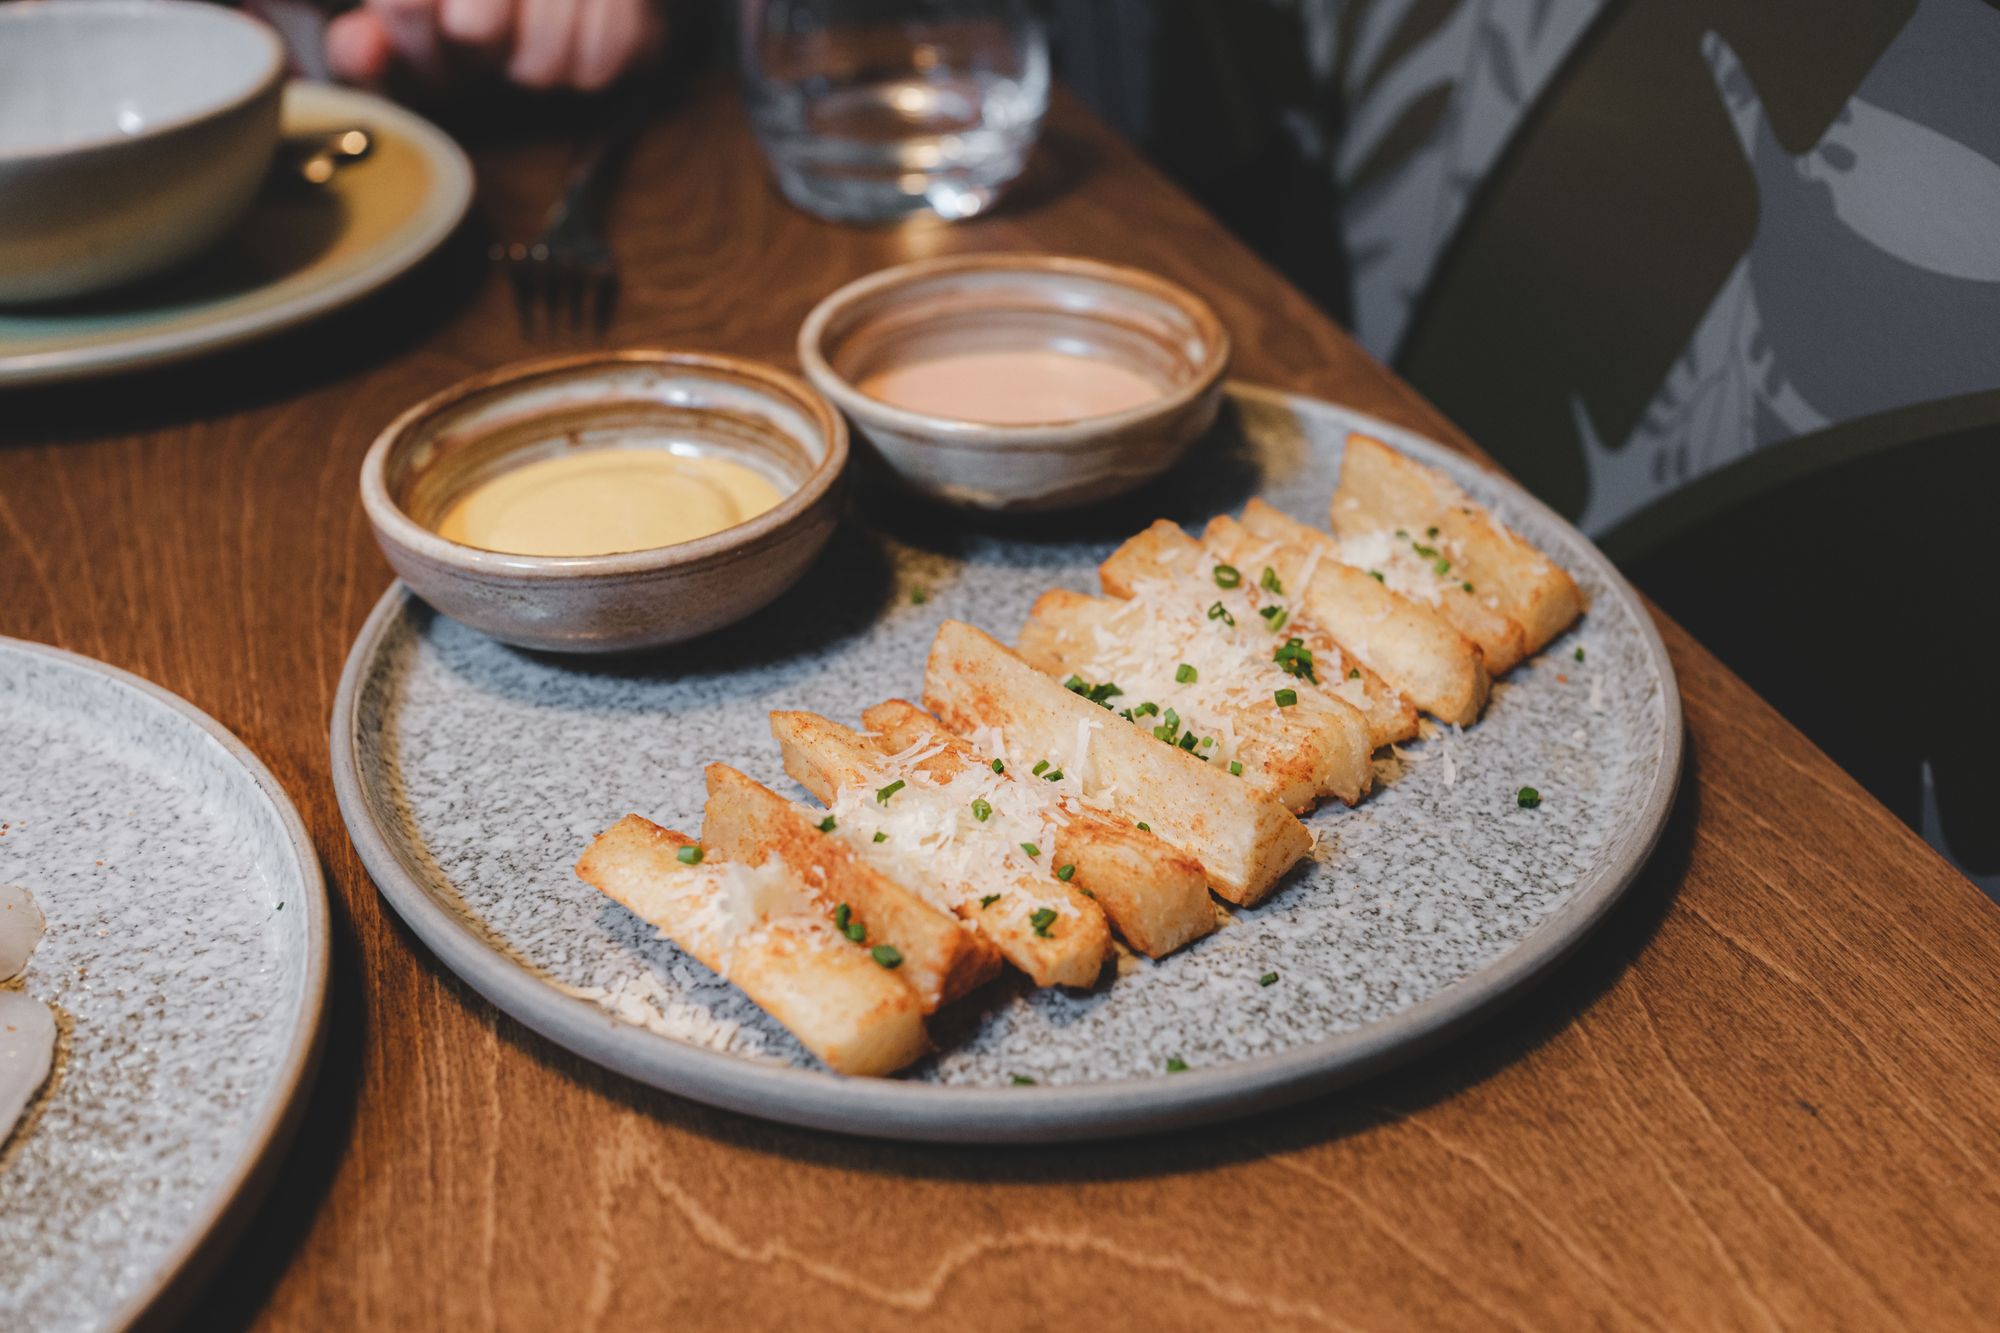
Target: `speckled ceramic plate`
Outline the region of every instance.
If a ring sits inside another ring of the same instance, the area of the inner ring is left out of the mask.
[[[30,888],[49,924],[20,984],[56,1009],[65,1034],[53,1079],[0,1156],[0,1327],[45,1332],[115,1328],[177,1304],[256,1201],[303,1101],[318,1046],[328,947],[327,906],[317,859],[292,805],[268,771],[219,725],[174,696],[121,671],[60,651],[0,638],[0,881]]]
[[[395,587],[369,619],[348,661],[333,719],[333,769],[345,820],[381,891],[446,965],[520,1020],[587,1057],[662,1088],[762,1116],[857,1133],[939,1140],[1055,1139],[1124,1133],[1216,1119],[1308,1095],[1405,1057],[1513,993],[1579,942],[1629,882],[1657,839],[1677,778],[1682,734],[1676,685],[1658,637],[1627,584],[1583,537],[1526,494],[1434,444],[1327,404],[1237,387],[1218,429],[1163,481],[1108,509],[1030,523],[889,511],[848,525],[801,586],[752,622],[661,656],[613,664],[521,654],[444,620]],[[1323,522],[1346,432],[1361,427],[1448,471],[1578,577],[1592,608],[1580,626],[1498,684],[1486,718],[1470,729],[1413,745],[1381,765],[1382,789],[1356,809],[1320,809],[1321,851],[1263,904],[1186,950],[1082,996],[999,985],[932,1024],[940,1053],[894,1080],[845,1079],[826,1072],[744,998],[572,876],[571,864],[591,837],[630,810],[688,832],[699,828],[705,761],[721,760],[794,794],[768,734],[767,710],[801,706],[847,721],[884,696],[919,697],[924,657],[938,621],[960,617],[1012,639],[1035,595],[1053,583],[1095,591],[1095,563],[1121,539],[1162,513],[1192,526],[1257,494],[1302,518]],[[1541,790],[1539,809],[1517,808],[1521,785]]]
[[[336,308],[384,285],[433,251],[460,221],[472,197],[473,171],[459,146],[439,129],[402,107],[361,91],[322,84],[293,83],[284,91],[283,132],[301,136],[359,126],[369,129],[375,145],[367,158],[339,169],[323,188],[266,189],[230,238],[190,264],[145,284],[90,299],[42,307],[0,308],[0,389],[165,363],[260,337]]]

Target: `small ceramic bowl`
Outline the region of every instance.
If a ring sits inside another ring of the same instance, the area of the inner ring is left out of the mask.
[[[278,142],[285,55],[270,27],[227,8],[184,0],[45,0],[30,4],[0,4],[0,303],[45,301],[85,295],[157,273],[213,244],[243,215],[266,176]]]
[[[1024,511],[1060,509],[1103,500],[1135,488],[1170,468],[1215,419],[1230,354],[1229,335],[1209,305],[1175,284],[1133,268],[1075,258],[1000,254],[921,261],[885,270],[844,286],[819,303],[802,326],[797,349],[808,378],[841,408],[859,433],[909,486],[937,499],[982,509]],[[859,386],[883,372],[950,355],[1026,351],[1100,357],[1157,385],[1158,396],[1131,408],[1102,415],[1004,425],[909,411],[863,392]]]
[[[829,403],[797,378],[741,358],[631,349],[549,359],[506,367],[462,382],[406,411],[375,440],[362,466],[362,502],[386,557],[407,584],[437,610],[506,643],[538,650],[609,653],[693,639],[752,614],[789,589],[824,548],[840,516],[848,449],[845,425]],[[459,497],[498,472],[572,449],[638,447],[723,456],[765,474],[785,496],[775,508],[709,536],[654,549],[595,556],[524,556],[480,549],[445,539],[434,530]]]

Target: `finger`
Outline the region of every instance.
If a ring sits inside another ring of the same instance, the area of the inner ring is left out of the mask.
[[[436,0],[366,0],[366,10],[379,19],[396,61],[422,73],[436,74],[440,67]]]
[[[513,53],[508,66],[509,78],[530,88],[549,88],[560,82],[568,71],[573,47],[577,0],[520,0]]]
[[[571,82],[582,91],[597,91],[607,86],[637,62],[644,44],[645,28],[644,0],[582,0],[571,70]]]
[[[439,10],[439,25],[446,38],[469,45],[486,46],[498,43],[509,33],[514,16],[513,0],[442,0]]]
[[[378,18],[370,12],[357,10],[340,15],[328,24],[325,35],[325,51],[329,66],[338,78],[353,83],[375,83],[386,73],[391,56],[390,44]]]

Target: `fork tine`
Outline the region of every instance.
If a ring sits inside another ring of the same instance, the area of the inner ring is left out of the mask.
[[[562,311],[567,329],[571,332],[576,332],[582,327],[583,315],[584,282],[582,272],[572,263],[566,263],[560,271],[560,283],[562,291]]]
[[[607,266],[596,270],[594,284],[594,331],[600,338],[606,335],[612,320],[619,291],[619,284],[616,272]]]
[[[507,264],[514,294],[515,306],[521,333],[524,338],[531,338],[534,332],[535,280],[530,267],[522,255],[510,255]]]

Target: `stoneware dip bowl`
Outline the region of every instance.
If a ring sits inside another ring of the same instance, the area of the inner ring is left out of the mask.
[[[85,295],[157,273],[213,244],[241,217],[267,175],[278,140],[285,56],[271,28],[232,10],[186,0],[39,0],[24,4],[0,4],[0,304],[45,301]]]
[[[379,435],[362,464],[362,502],[384,553],[404,582],[435,609],[508,644],[539,650],[610,653],[693,639],[760,610],[791,586],[824,548],[839,519],[849,447],[840,413],[798,378],[737,357],[629,349],[521,363],[471,378],[407,410]],[[435,529],[459,497],[504,470],[580,448],[666,448],[682,454],[718,455],[766,475],[784,496],[775,508],[711,535],[652,549],[593,556],[523,556],[466,546],[439,536]]]
[[[981,509],[1023,511],[1060,509],[1099,501],[1133,489],[1170,468],[1215,418],[1230,354],[1229,336],[1211,307],[1185,289],[1138,269],[1068,257],[997,254],[920,261],[882,271],[841,287],[818,304],[802,326],[797,351],[809,379],[844,411],[860,435],[907,485],[936,499]],[[1124,376],[1136,374],[1159,391],[1138,404],[1102,414],[1003,424],[906,409],[863,391],[862,385],[887,372],[948,358],[1019,352],[1099,358]]]

